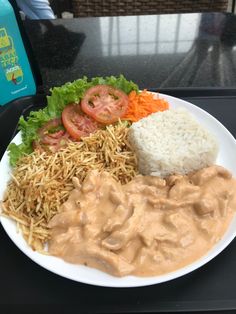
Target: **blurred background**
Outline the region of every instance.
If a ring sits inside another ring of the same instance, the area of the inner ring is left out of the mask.
[[[125,15],[157,14],[170,13],[178,13],[201,12],[235,12],[235,0],[159,0],[145,0],[141,1],[127,0],[50,0],[51,7],[58,18],[68,18],[86,16],[102,16]],[[63,13],[65,12],[69,12],[71,14]]]

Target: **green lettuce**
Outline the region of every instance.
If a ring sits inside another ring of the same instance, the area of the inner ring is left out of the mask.
[[[32,142],[38,138],[37,130],[50,120],[61,116],[61,114],[66,105],[72,102],[79,103],[88,88],[101,84],[109,85],[119,89],[128,94],[133,90],[138,91],[138,86],[131,81],[126,80],[124,76],[120,75],[119,77],[112,76],[103,78],[104,77],[95,77],[89,81],[87,77],[84,77],[73,82],[67,83],[60,87],[55,87],[50,90],[51,95],[47,97],[47,106],[43,109],[36,111],[32,111],[27,119],[22,116],[19,121],[19,129],[22,134],[22,142],[19,146],[13,143],[9,145],[8,149],[9,151],[10,163],[13,167],[23,154],[29,154],[33,151]]]

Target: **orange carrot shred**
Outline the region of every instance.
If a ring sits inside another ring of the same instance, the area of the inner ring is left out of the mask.
[[[131,91],[131,92],[128,97],[129,97],[129,103],[128,108],[125,114],[122,118],[124,120],[129,120],[133,122],[135,122],[155,112],[162,111],[169,109],[169,105],[167,101],[163,99],[159,98],[156,98],[156,96],[146,90],[144,90],[138,94],[134,91]]]

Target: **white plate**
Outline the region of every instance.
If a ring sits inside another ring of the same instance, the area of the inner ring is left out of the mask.
[[[173,272],[159,276],[149,277],[142,277],[128,276],[121,278],[114,277],[95,269],[80,265],[69,264],[58,258],[50,256],[46,256],[33,251],[26,243],[21,235],[17,233],[15,223],[7,218],[1,217],[0,220],[7,234],[20,250],[36,263],[50,271],[69,279],[84,283],[101,286],[114,287],[135,287],[156,284],[177,278],[186,274],[200,267],[208,262],[216,256],[232,241],[236,234],[236,216],[233,220],[222,240],[215,245],[207,254],[195,262],[185,267]],[[184,107],[190,111],[200,123],[216,136],[219,142],[220,150],[219,155],[217,160],[217,164],[221,165],[228,169],[236,178],[236,168],[235,155],[236,149],[236,140],[222,124],[208,113],[192,104],[170,96],[164,95],[159,95],[167,100],[172,108]],[[10,171],[8,155],[5,152],[0,165],[0,199],[2,199],[7,182],[10,177]],[[20,133],[12,141],[18,144],[22,141]]]

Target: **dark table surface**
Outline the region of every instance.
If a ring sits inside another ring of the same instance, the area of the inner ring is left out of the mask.
[[[203,14],[183,14],[161,15],[117,17],[89,18],[83,18],[68,20],[40,21],[26,21],[25,26],[42,73],[43,83],[47,92],[50,87],[61,85],[66,82],[74,80],[85,75],[89,77],[124,74],[128,78],[133,80],[142,88],[148,88],[205,87],[236,88],[236,16],[228,13],[205,13]]]
[[[189,100],[207,110],[222,122],[236,136],[236,131],[233,114],[236,97],[224,97],[231,89],[236,96],[236,16],[229,14],[192,14],[95,18],[85,18],[69,20],[41,21],[25,21],[25,27],[30,39],[34,53],[42,74],[44,88],[47,93],[50,87],[57,86],[85,75],[89,77],[123,74],[137,83],[142,88],[169,90],[173,94],[181,87],[178,96],[183,97],[199,94],[199,96],[210,94],[213,87],[215,96],[220,93],[221,97],[193,98]],[[0,227],[0,244],[1,248],[0,261],[0,310],[5,303],[4,314],[11,308],[19,313],[31,313],[41,311],[62,313],[153,313],[163,311],[190,311],[221,310],[222,314],[227,310],[236,310],[236,271],[234,271],[236,263],[236,245],[235,241],[219,256],[208,264],[190,274],[170,282],[148,287],[128,289],[101,288],[77,283],[58,276],[40,267],[18,250],[8,237],[2,227]],[[220,111],[224,104],[224,112]],[[28,304],[27,308],[22,306]]]

